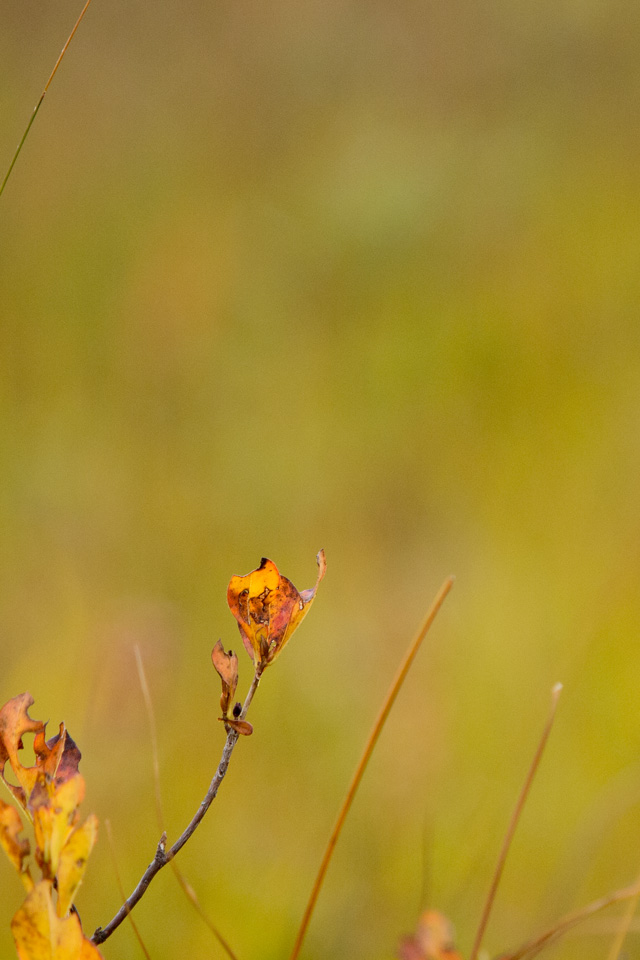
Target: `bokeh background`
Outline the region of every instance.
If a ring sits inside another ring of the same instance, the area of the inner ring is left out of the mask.
[[[135,669],[134,644],[142,649],[157,715],[167,830],[175,838],[202,798],[222,748],[218,680],[208,659],[215,640],[239,648],[237,628],[225,605],[226,583],[269,555],[300,589],[315,582],[315,552],[324,546],[329,569],[310,617],[264,681],[251,713],[256,735],[240,744],[218,800],[179,864],[241,960],[286,958],[341,797],[387,685],[434,592],[450,572],[458,579],[390,718],[337,851],[304,949],[306,959],[390,960],[424,905],[439,907],[455,921],[461,950],[468,954],[499,846],[558,680],[565,684],[556,727],[515,842],[485,942],[491,956],[524,940],[563,912],[630,881],[640,870],[640,495],[640,214],[638,12],[633,0],[556,0],[523,5],[497,0],[301,0],[135,3],[95,0],[52,86],[0,204],[0,673],[3,701],[27,689],[37,698],[32,716],[65,722],[82,749],[89,810],[104,824],[78,904],[87,931],[109,919],[120,903],[104,822],[110,820],[122,883],[132,889],[157,843],[149,729]],[[80,7],[71,0],[43,4],[0,2],[0,152],[4,169]],[[137,909],[137,920],[153,960],[224,956],[166,870]],[[603,915],[550,953],[563,958],[605,957],[617,922],[615,913]],[[23,897],[10,865],[0,864],[0,955],[14,956],[7,923]],[[142,956],[125,925],[103,948],[106,960]]]

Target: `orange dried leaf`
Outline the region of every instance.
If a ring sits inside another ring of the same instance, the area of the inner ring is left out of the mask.
[[[11,927],[20,960],[100,960],[101,955],[97,949],[83,934],[77,914],[72,913],[63,918],[57,916],[54,904],[52,881],[44,880],[36,885],[12,920]]]
[[[83,878],[88,858],[97,838],[98,821],[94,815],[90,815],[82,825],[75,828],[67,840],[60,853],[57,872],[57,889],[58,893],[57,912],[59,917],[64,916],[70,909]]]
[[[10,860],[21,877],[28,891],[33,888],[33,881],[25,862],[30,852],[29,840],[25,838],[20,839],[19,834],[23,831],[24,826],[17,810],[12,806],[0,800],[0,843],[5,850]]]
[[[26,802],[38,777],[38,766],[26,768],[18,760],[18,752],[23,746],[22,738],[25,733],[44,734],[45,725],[40,721],[32,720],[28,715],[28,709],[35,702],[29,693],[25,693],[8,701],[0,710],[0,775],[8,788],[21,805],[26,808]],[[19,785],[9,783],[4,776],[4,770],[8,760]]]
[[[251,723],[245,720],[235,719],[227,717],[218,718],[229,727],[234,730],[239,734],[245,736],[250,736],[253,732],[253,727]]]
[[[400,945],[398,953],[399,960],[462,960],[460,954],[456,952],[454,945],[454,933],[452,925],[443,914],[435,910],[427,910],[420,917],[415,935],[404,939]]]
[[[229,707],[234,697],[238,681],[238,659],[236,654],[231,651],[225,652],[223,645],[220,639],[212,650],[212,662],[221,679],[222,684],[221,707],[222,713],[226,716]]]
[[[228,589],[227,598],[230,609],[237,621],[245,647],[256,664],[261,669],[270,664],[285,646],[293,632],[300,624],[306,615],[326,570],[324,550],[317,554],[318,574],[315,586],[300,593],[288,579],[280,575],[278,569],[271,560],[263,558],[260,567],[245,576],[236,576],[231,579]]]
[[[34,749],[39,760],[42,764],[48,778],[54,777],[56,784],[61,784],[76,776],[82,755],[76,744],[62,722],[59,728],[59,733],[45,743],[41,744],[38,735],[34,742]]]
[[[77,775],[81,755],[75,743],[67,733],[64,724],[60,724],[59,733],[48,741],[45,738],[46,723],[29,718],[28,709],[35,702],[29,693],[24,693],[7,702],[0,710],[0,775],[13,795],[30,816],[34,792],[38,795],[52,782],[59,784]],[[36,759],[35,766],[25,767],[19,760],[18,753],[23,747],[22,736],[27,733],[35,733],[33,746]],[[8,760],[19,785],[8,782],[4,776],[4,770]]]

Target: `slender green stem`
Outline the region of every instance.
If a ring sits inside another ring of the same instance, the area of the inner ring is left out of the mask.
[[[0,186],[0,196],[1,196],[32,126],[41,106],[45,96],[62,60],[92,0],[86,0],[85,4],[51,72],[39,99],[34,109],[24,132],[12,159],[6,174]]]

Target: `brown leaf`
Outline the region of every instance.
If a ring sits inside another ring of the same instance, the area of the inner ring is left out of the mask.
[[[33,889],[33,882],[28,868],[25,864],[25,859],[29,856],[30,850],[29,840],[25,838],[20,839],[19,834],[23,831],[24,826],[17,810],[0,799],[0,842],[28,890]]]
[[[25,693],[8,701],[0,710],[0,775],[11,792],[24,808],[38,777],[38,766],[26,768],[18,760],[18,752],[23,746],[22,738],[25,733],[44,734],[45,725],[40,721],[32,720],[28,715],[28,708],[35,702],[29,693]],[[8,760],[19,785],[19,787],[7,781],[4,775],[4,768]]]
[[[220,717],[219,719],[229,727],[234,730],[239,734],[245,736],[250,736],[253,732],[253,727],[251,723],[245,720],[234,719],[227,717]]]
[[[222,684],[221,707],[222,713],[226,716],[229,706],[233,699],[237,687],[238,679],[238,659],[236,654],[231,651],[225,652],[221,639],[219,640],[213,649],[211,654],[213,664],[221,679]]]
[[[100,960],[101,955],[97,949],[83,934],[77,914],[72,913],[62,918],[58,917],[54,905],[53,883],[49,880],[42,880],[35,886],[13,918],[11,927],[20,960]]]
[[[61,722],[58,734],[46,742],[45,747],[42,752],[43,763],[49,752],[55,759],[55,768],[54,775],[56,783],[60,784],[70,779],[78,774],[78,769],[82,754],[74,741],[66,730],[65,725]],[[38,756],[35,741],[34,748]],[[60,740],[62,740],[62,748],[60,749]],[[49,765],[54,766],[50,760]]]
[[[41,792],[45,785],[53,782],[59,784],[77,775],[81,753],[66,730],[64,724],[60,724],[59,733],[49,740],[45,739],[46,724],[29,718],[28,709],[35,702],[29,693],[25,693],[7,702],[0,710],[0,775],[11,792],[25,810],[31,815],[31,801],[34,790]],[[35,766],[24,767],[17,754],[23,747],[22,736],[27,733],[35,734],[33,746],[36,760]],[[8,760],[19,785],[11,784],[4,776],[4,769]]]
[[[315,596],[318,586],[326,571],[326,562],[323,550],[317,554],[318,574],[315,586],[299,593],[292,583],[280,574],[274,563],[263,557],[260,567],[245,576],[236,576],[231,579],[227,594],[228,604],[237,621],[245,647],[258,667],[262,668],[271,663],[285,646],[293,632],[303,620]]]

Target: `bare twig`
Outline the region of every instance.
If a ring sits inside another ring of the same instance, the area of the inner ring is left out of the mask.
[[[152,753],[156,809],[158,824],[161,831],[165,831],[165,823],[162,799],[157,731],[154,708],[144,668],[141,652],[137,643],[134,648],[139,678],[149,724]],[[189,901],[227,954],[230,960],[239,960],[229,944],[205,912],[200,903],[195,892],[180,870],[174,858],[171,862],[171,868],[178,883]]]
[[[34,109],[21,139],[18,145],[3,181],[0,187],[0,196],[1,196],[32,126],[51,83],[66,52],[92,0],[86,0],[85,4],[57,60]]]
[[[409,648],[389,689],[369,736],[344,800],[329,840],[304,913],[290,959],[297,960],[304,940],[305,935],[333,853],[346,818],[375,746],[400,689],[414,660],[419,648],[454,582],[454,577],[449,577],[442,585],[431,606],[421,627]]]
[[[125,895],[124,890],[119,872],[115,850],[115,846],[110,821],[106,819],[105,823],[116,881],[121,898],[124,903]],[[147,960],[151,960],[150,955],[142,939],[141,935],[133,918],[129,912],[128,917],[135,935],[144,954]]]
[[[550,712],[524,783],[514,809],[509,825],[507,829],[479,924],[469,960],[476,960],[486,928],[514,834],[536,773],[554,721],[558,701],[563,685],[559,683],[553,687]]]
[[[598,899],[584,907],[567,914],[556,923],[553,927],[532,939],[513,952],[501,955],[500,960],[532,960],[542,949],[562,936],[571,929],[602,910],[617,903],[635,898],[640,895],[640,882],[637,881],[628,886]]]
[[[166,850],[166,833],[162,836],[158,844],[155,855],[132,893],[105,928],[98,927],[91,938],[94,943],[101,944],[112,934],[142,897],[156,874],[173,859],[191,837],[211,805],[226,774],[232,754],[239,737],[235,730],[229,730],[218,767],[205,796],[189,824],[171,847]],[[253,680],[242,709],[241,718],[245,717],[260,681],[260,672],[257,668]]]

